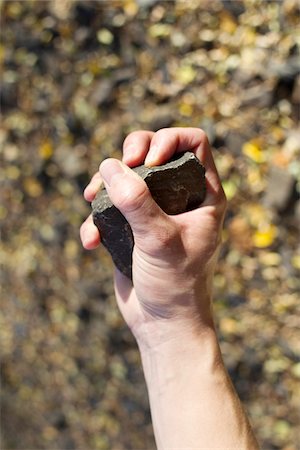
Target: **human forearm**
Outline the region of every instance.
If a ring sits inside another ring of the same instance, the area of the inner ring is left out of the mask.
[[[158,450],[193,449],[254,450],[258,447],[244,412],[223,364],[217,339],[213,329],[209,328],[198,334],[186,332],[164,342],[154,348],[149,349],[141,348],[141,352],[144,370],[149,395],[153,424]]]

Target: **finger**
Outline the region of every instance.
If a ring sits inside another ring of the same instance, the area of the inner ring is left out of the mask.
[[[94,224],[92,216],[93,215],[89,215],[85,222],[81,225],[80,230],[80,236],[82,243],[83,247],[88,250],[91,250],[97,247],[100,243],[100,235],[98,229]]]
[[[208,140],[204,131],[198,128],[179,128],[162,129],[155,133],[151,141],[150,148],[144,163],[149,166],[161,165],[168,161],[175,153],[179,152],[190,151],[196,154],[198,158],[204,166],[206,170],[207,188],[207,199],[210,203],[219,201],[219,197],[221,198],[224,194],[216,167],[213,158]]]
[[[99,172],[96,172],[89,183],[86,187],[84,191],[84,197],[87,201],[92,202],[94,199],[98,191],[103,183],[101,176]]]
[[[133,288],[133,284],[132,280],[127,277],[116,268],[115,267],[114,278],[114,287],[116,295],[116,299],[120,310],[127,323],[131,329],[134,329],[136,325],[136,319],[140,313],[141,306],[134,292]]]
[[[153,241],[153,237],[162,234],[162,230],[169,220],[169,218],[159,207],[153,199],[145,182],[133,171],[116,159],[106,159],[100,166],[100,171],[106,187],[109,196],[112,202],[121,212],[125,217],[131,226],[136,243],[140,242],[144,245],[145,241]]]
[[[148,151],[151,140],[154,134],[154,132],[142,130],[143,131],[136,131],[129,134],[125,140],[123,146],[123,157],[122,159],[124,163],[131,167],[134,167],[142,164],[144,161]]]

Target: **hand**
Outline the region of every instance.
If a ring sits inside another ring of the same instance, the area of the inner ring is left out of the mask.
[[[203,131],[196,128],[173,128],[160,130],[155,133],[148,131],[132,132],[125,140],[123,148],[123,163],[113,159],[107,159],[100,166],[100,172],[96,173],[84,193],[86,200],[92,201],[103,180],[110,199],[126,218],[132,227],[135,242],[133,254],[133,282],[115,269],[115,289],[118,305],[125,319],[140,345],[153,347],[175,336],[181,338],[187,332],[202,333],[213,328],[211,305],[212,280],[221,239],[221,233],[226,204],[226,200],[213,159],[208,141]],[[160,165],[168,161],[175,152],[193,151],[206,168],[207,195],[204,202],[198,209],[174,216],[169,216],[162,211],[154,201],[144,181],[129,168],[144,163],[149,166]],[[90,216],[81,227],[81,237],[84,248],[93,249],[100,243],[101,237]]]
[[[226,202],[207,139],[203,131],[193,128],[160,129],[157,133],[142,131],[131,133],[124,142],[123,164],[113,159],[105,160],[100,167],[100,172],[94,176],[85,191],[85,197],[89,202],[93,199],[103,180],[109,196],[114,204],[124,215],[132,227],[135,243],[133,253],[133,282],[115,269],[115,291],[119,307],[125,319],[135,336],[139,345],[149,396],[154,432],[158,449],[232,448],[257,450],[258,446],[246,416],[230,381],[223,363],[213,323],[211,308],[212,281],[219,248]],[[148,165],[159,165],[168,161],[175,152],[193,151],[206,168],[207,195],[204,202],[198,209],[174,216],[167,216],[153,200],[144,181],[129,168],[144,163]],[[81,237],[86,249],[96,248],[101,238],[90,216],[81,227]]]

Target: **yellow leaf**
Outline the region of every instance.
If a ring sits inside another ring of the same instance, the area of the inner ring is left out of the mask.
[[[226,334],[232,334],[236,332],[237,330],[237,321],[231,318],[227,317],[223,317],[220,321],[220,327],[222,332]]]
[[[125,0],[123,6],[124,11],[128,16],[132,16],[131,17],[136,15],[139,9],[139,6],[136,0]]]
[[[229,179],[227,180],[226,180],[222,183],[227,199],[230,200],[234,197],[237,191],[237,184],[233,181]]]
[[[224,12],[221,16],[221,21],[220,28],[223,32],[224,31],[229,34],[233,34],[236,31],[237,25],[232,16],[228,13]]]
[[[249,27],[248,28],[244,27],[241,38],[242,38],[242,44],[245,46],[251,46],[255,44],[256,40],[256,34],[255,30]]]
[[[33,177],[29,177],[24,180],[24,188],[26,192],[29,196],[34,198],[39,197],[42,193],[43,192],[41,184]]]
[[[290,436],[291,432],[291,426],[287,421],[283,420],[277,420],[274,425],[274,433],[276,437],[282,440],[285,440]]]
[[[281,262],[281,255],[275,252],[268,252],[266,253],[262,253],[259,255],[259,259],[262,264],[266,266],[278,266]]]
[[[7,13],[8,17],[16,19],[19,18],[22,12],[22,8],[21,4],[14,2],[12,2],[7,5]]]
[[[107,29],[105,28],[101,28],[97,33],[97,39],[100,43],[105,45],[109,45],[113,42],[114,38],[113,34]]]
[[[262,151],[258,143],[249,141],[244,144],[242,148],[242,152],[256,163],[261,163],[265,162],[265,156]]]
[[[274,359],[268,359],[264,364],[264,370],[269,373],[276,373],[284,371],[288,368],[289,363],[287,359],[281,358],[282,359],[276,358],[278,359],[272,358]]]
[[[268,211],[261,204],[255,203],[249,203],[243,208],[245,216],[246,216],[248,221],[251,225],[253,227],[256,229],[261,229],[267,222],[267,225],[270,221],[268,214]]]
[[[52,143],[49,139],[47,139],[40,145],[39,149],[39,153],[42,159],[48,159],[52,156],[53,152],[53,148]]]
[[[295,268],[300,270],[300,254],[298,255],[294,255],[292,258],[292,264],[294,268],[295,266]]]
[[[171,31],[171,27],[169,24],[157,23],[158,24],[153,24],[153,25],[149,27],[149,35],[152,37],[157,38],[161,38],[169,36]]]
[[[196,77],[197,73],[195,69],[192,66],[186,65],[181,67],[176,71],[176,79],[180,82],[184,84],[188,84],[193,81]]]
[[[8,166],[5,173],[7,177],[8,178],[14,180],[18,179],[20,175],[20,170],[17,166],[11,165],[9,166]]]
[[[295,363],[292,367],[291,371],[294,376],[300,379],[300,363]]]
[[[256,247],[260,248],[264,248],[270,246],[274,241],[277,235],[277,230],[275,226],[271,224],[265,224],[264,226],[254,232],[253,238],[253,242]]]
[[[0,220],[4,220],[7,216],[8,212],[6,208],[4,206],[0,205]]]
[[[4,60],[5,56],[5,48],[1,43],[0,46],[0,62],[1,64]]]
[[[253,193],[257,193],[262,192],[265,187],[265,181],[257,165],[253,166],[252,164],[248,169],[247,178],[250,188]]]
[[[182,103],[179,107],[180,114],[187,117],[191,117],[193,113],[193,105],[186,103]]]

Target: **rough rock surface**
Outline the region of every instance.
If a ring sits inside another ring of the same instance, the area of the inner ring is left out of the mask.
[[[143,165],[132,169],[137,173],[145,180],[154,199],[163,210],[168,214],[172,215],[181,213],[193,209],[201,204],[205,197],[206,188],[205,185],[205,170],[195,155],[190,152],[185,152],[164,165],[150,168]],[[101,234],[101,241],[110,253],[115,264],[121,272],[130,278],[132,277],[132,253],[134,242],[132,231],[130,225],[122,214],[111,202],[105,189],[101,189],[92,204],[93,214],[93,219]]]

